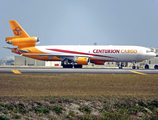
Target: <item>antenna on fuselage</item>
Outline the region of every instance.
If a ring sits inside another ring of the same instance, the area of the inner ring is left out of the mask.
[[[95,45],[97,45],[96,41],[94,44]]]

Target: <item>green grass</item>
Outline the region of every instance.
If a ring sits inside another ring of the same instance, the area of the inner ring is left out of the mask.
[[[10,119],[16,119],[21,119],[27,115],[30,117],[37,117],[40,119],[44,117],[51,119],[59,119],[60,117],[63,119],[84,119],[88,120],[95,119],[108,119],[128,120],[135,119],[158,119],[158,76],[157,74],[142,76],[144,75],[130,74],[24,74],[18,75],[12,74],[0,73],[0,113],[6,114],[0,116],[0,119],[9,119],[5,116],[12,114]],[[80,108],[76,109],[84,115],[80,115],[76,113],[73,110],[67,111],[67,116],[65,111],[68,110],[65,106],[69,106],[68,109],[72,103],[77,104]],[[92,115],[94,109],[99,112],[99,115]],[[142,113],[142,117],[138,117],[138,113]],[[57,117],[52,116],[52,113],[57,115]],[[89,104],[83,104],[85,100]],[[30,112],[34,114],[29,115]]]
[[[10,97],[8,96],[15,97],[44,97],[49,96],[47,97],[54,96],[131,96],[135,97],[140,96],[158,96],[158,75],[154,74],[155,75],[149,75],[145,76],[133,74],[24,74],[20,75],[10,74],[2,74],[1,72],[0,77],[0,81],[1,85],[0,90],[0,96],[3,97]]]

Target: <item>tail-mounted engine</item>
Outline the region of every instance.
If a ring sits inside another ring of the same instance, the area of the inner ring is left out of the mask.
[[[30,47],[34,46],[39,43],[40,40],[39,37],[28,37],[24,38],[14,37],[7,37],[6,39],[6,43],[11,44],[14,46],[23,47]]]

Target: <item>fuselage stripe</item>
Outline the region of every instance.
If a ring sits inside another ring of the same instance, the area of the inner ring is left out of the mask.
[[[88,53],[79,52],[75,51],[66,50],[56,49],[46,49],[49,50],[59,52],[67,53],[76,54],[88,55],[93,56],[104,57],[111,58],[115,58],[113,57],[107,56],[94,54]]]

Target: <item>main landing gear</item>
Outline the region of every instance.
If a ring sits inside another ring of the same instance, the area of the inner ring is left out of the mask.
[[[70,65],[62,65],[64,69],[65,68],[74,68],[72,67],[77,68],[82,68],[82,65],[74,65],[74,67],[71,63]]]
[[[72,67],[77,68],[82,68],[82,65],[78,65],[68,64],[70,63],[65,64],[63,61],[61,64],[62,67],[63,65],[63,68],[74,68]]]
[[[118,65],[119,69],[122,69],[124,65],[123,62],[119,62]]]
[[[147,63],[145,66],[145,69],[149,69],[149,65]]]
[[[158,69],[158,65],[156,65],[155,64],[154,69]]]
[[[132,69],[139,69],[139,66],[135,63],[133,63]],[[149,65],[147,63],[144,67],[145,69],[149,69]]]
[[[139,67],[137,63],[135,62],[133,62],[132,70],[133,69],[139,69]]]

